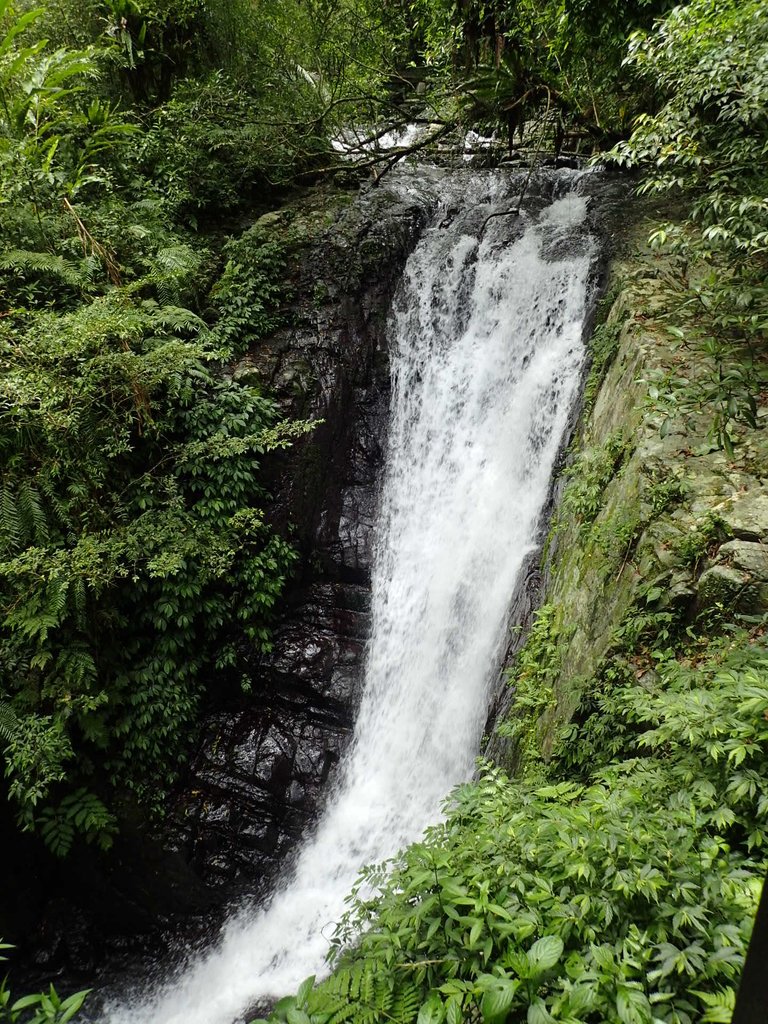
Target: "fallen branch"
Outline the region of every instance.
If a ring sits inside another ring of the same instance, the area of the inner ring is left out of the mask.
[[[482,240],[483,233],[489,221],[495,217],[510,216],[519,216],[524,198],[531,180],[534,171],[543,145],[551,103],[551,94],[549,89],[545,86],[547,90],[547,107],[542,119],[542,129],[536,149],[527,175],[520,194],[516,208],[489,214],[484,221],[478,235],[478,241]]]
[[[318,168],[312,168],[300,173],[297,177],[303,178],[336,172],[345,168],[354,171],[367,170],[383,164],[387,165],[384,171],[375,178],[376,185],[384,175],[389,172],[396,163],[403,158],[421,151],[448,134],[458,126],[455,122],[445,122],[438,131],[423,139],[417,141],[409,145],[381,151],[372,154],[365,161],[351,161],[346,164],[335,163]]]

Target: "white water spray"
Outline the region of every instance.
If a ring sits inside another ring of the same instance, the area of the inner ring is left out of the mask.
[[[592,247],[582,227],[587,202],[573,195],[554,202],[538,217],[529,217],[517,242],[504,242],[512,226],[508,217],[490,220],[479,242],[476,233],[490,206],[461,214],[476,226],[473,234],[460,222],[428,230],[408,262],[396,301],[390,332],[393,391],[389,443],[373,579],[372,626],[364,690],[354,740],[316,834],[305,843],[292,872],[265,909],[240,913],[228,922],[218,943],[157,992],[106,1011],[109,1024],[232,1024],[258,1000],[290,993],[309,974],[322,972],[329,935],[361,866],[390,857],[440,817],[440,805],[452,787],[470,776],[487,711],[487,692],[506,642],[508,606],[524,557],[533,548],[555,458],[577,387],[583,355],[581,339]],[[547,260],[542,253],[562,251],[576,232],[577,252]]]

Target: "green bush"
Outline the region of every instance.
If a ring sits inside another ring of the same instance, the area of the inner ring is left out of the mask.
[[[51,984],[47,993],[34,993],[14,999],[6,978],[0,982],[0,1023],[5,1024],[64,1024],[74,1018],[81,1008],[90,990],[81,991],[62,999]],[[0,951],[13,948],[0,940]],[[7,959],[0,954],[0,961]]]
[[[675,9],[650,34],[633,36],[628,62],[651,83],[660,99],[657,111],[640,116],[629,140],[618,145],[611,156],[621,164],[646,170],[641,192],[684,196],[689,214],[682,222],[660,226],[651,237],[653,245],[666,246],[677,256],[675,285],[671,295],[670,332],[695,349],[704,371],[696,381],[674,381],[660,404],[665,413],[698,411],[703,405],[712,419],[710,439],[732,457],[738,423],[756,427],[757,398],[766,377],[758,354],[768,335],[768,262],[768,176],[764,160],[768,134],[765,111],[768,100],[768,12],[760,0],[737,1],[694,0]]]
[[[0,0],[0,184],[3,192],[0,291],[8,310],[0,320],[0,457],[0,743],[8,792],[24,829],[36,829],[53,852],[64,855],[78,836],[107,848],[116,830],[116,810],[127,793],[160,810],[192,740],[204,695],[218,687],[248,686],[242,648],[267,649],[271,613],[296,554],[268,525],[259,466],[264,455],[287,444],[307,427],[282,421],[274,402],[257,388],[236,383],[223,365],[277,326],[283,248],[249,233],[217,253],[168,217],[173,201],[148,188],[130,170],[143,129],[87,93],[99,75],[99,53],[52,48],[29,39],[39,15],[19,15]]]
[[[571,727],[563,740],[575,759],[551,770],[549,779],[510,780],[501,770],[485,765],[480,781],[458,788],[449,804],[447,820],[389,864],[365,870],[335,936],[333,977],[277,1004],[270,1020],[327,1022],[392,1020],[404,1022],[517,1021],[592,1024],[688,1024],[729,1020],[764,868],[768,798],[768,650],[743,638],[690,667],[671,661],[659,666],[659,683],[650,690],[636,684],[615,688],[584,724]],[[610,754],[618,732],[622,755]]]

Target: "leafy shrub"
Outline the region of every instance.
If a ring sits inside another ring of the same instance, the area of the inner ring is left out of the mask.
[[[243,83],[217,69],[202,80],[192,79],[180,82],[172,99],[157,112],[146,135],[141,156],[142,169],[154,188],[160,187],[171,212],[188,218],[209,215],[214,211],[233,211],[254,200],[260,201],[291,184],[297,174],[329,151],[327,140],[312,131],[310,112],[318,105],[315,91],[299,72],[281,72],[271,84],[275,97],[281,97],[287,109],[275,110],[267,122],[262,111],[263,97],[243,88]]]
[[[583,781],[564,780],[562,768],[553,769],[551,780],[514,781],[487,764],[478,782],[458,788],[449,805],[447,820],[389,864],[365,870],[335,936],[333,977],[315,987],[309,979],[298,996],[279,1002],[270,1020],[356,1021],[453,1022],[553,1021],[691,1024],[729,1020],[763,871],[766,842],[768,730],[768,650],[740,641],[693,667],[671,662],[659,666],[659,683],[651,691],[639,685],[617,687],[582,727],[572,727],[565,743],[583,769]],[[624,756],[606,755],[618,731]]]
[[[111,778],[159,801],[186,747],[207,674],[233,667],[240,636],[262,647],[268,643],[267,620],[294,556],[287,544],[268,530],[261,508],[265,495],[258,482],[259,455],[287,444],[300,427],[280,426],[274,405],[256,391],[216,377],[206,366],[206,342],[182,339],[184,330],[201,330],[198,320],[183,310],[112,297],[70,315],[32,318],[20,361],[17,334],[6,333],[2,354],[10,405],[0,419],[0,441],[6,457],[2,527],[5,551],[0,567],[0,584],[5,612],[2,648],[6,688],[24,725],[8,746],[6,772],[29,825],[36,805],[71,768],[73,730],[78,739],[81,771],[86,748],[105,751]],[[49,708],[53,711],[30,721],[25,715]]]
[[[223,250],[227,263],[213,290],[219,312],[217,335],[233,353],[239,354],[257,339],[267,335],[276,329],[280,322],[278,310],[280,300],[284,294],[284,287],[279,283],[286,264],[285,244],[267,236],[257,225],[228,243]]]
[[[755,350],[768,336],[767,304],[768,178],[764,157],[768,130],[765,117],[768,89],[768,14],[761,0],[738,1],[694,0],[673,10],[651,33],[634,35],[628,62],[646,77],[661,98],[658,111],[640,116],[630,139],[616,147],[612,158],[625,165],[646,169],[642,192],[688,196],[689,217],[681,223],[661,226],[653,233],[652,244],[669,246],[678,258],[678,279],[670,330],[700,351],[702,363],[711,362],[711,368],[698,382],[680,382],[671,401],[687,406],[705,405],[712,418],[711,439],[733,456],[734,424],[756,425],[756,396],[765,381]]]
[[[0,1020],[5,1024],[64,1024],[74,1018],[81,1008],[90,990],[77,992],[62,1000],[52,985],[47,993],[35,993],[13,999],[7,980],[3,979],[0,983]],[[0,951],[13,948],[0,940]],[[0,961],[7,959],[0,954]]]
[[[557,610],[554,605],[547,604],[538,609],[523,646],[516,656],[514,664],[509,674],[509,685],[514,688],[514,713],[497,726],[498,735],[516,740],[516,760],[529,764],[539,755],[538,732],[538,722],[541,715],[555,704],[554,685],[560,673],[564,648],[569,637],[567,629],[561,629],[557,621]]]
[[[113,841],[118,803],[129,791],[159,811],[189,746],[207,687],[247,685],[246,650],[268,648],[270,615],[296,554],[267,524],[259,469],[263,455],[289,444],[307,426],[282,422],[275,404],[256,387],[240,385],[225,374],[222,363],[275,327],[283,249],[249,234],[222,254],[229,261],[215,295],[210,290],[217,258],[167,217],[171,204],[154,190],[118,196],[114,186],[127,172],[111,142],[135,141],[139,130],[85,91],[98,75],[98,53],[51,48],[27,38],[39,14],[16,15],[6,0],[0,0],[1,187],[13,202],[0,207],[5,232],[0,250],[0,288],[9,310],[0,320],[0,456],[0,743],[9,798],[17,805],[19,826],[38,831],[53,852],[64,856],[78,836],[105,848]],[[25,193],[17,185],[26,176],[36,187]]]

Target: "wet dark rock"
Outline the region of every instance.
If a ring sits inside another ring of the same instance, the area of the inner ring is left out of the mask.
[[[385,335],[387,310],[402,267],[429,215],[424,205],[381,189],[335,211],[331,223],[312,235],[314,209],[296,211],[292,228],[311,237],[299,247],[290,284],[294,297],[287,326],[249,353],[233,371],[236,378],[256,379],[271,389],[289,416],[323,421],[272,466],[273,519],[299,549],[302,569],[285,597],[283,613],[275,628],[272,653],[251,659],[253,693],[232,710],[214,712],[209,718],[167,832],[170,845],[182,851],[207,886],[227,892],[234,886],[257,890],[269,880],[311,824],[349,736],[359,695],[365,645],[369,629],[370,581],[378,481],[385,445],[389,385]]]
[[[245,358],[235,375],[257,373],[290,415],[324,421],[309,435],[298,442],[273,469],[274,518],[278,527],[289,530],[302,558],[301,572],[285,597],[283,613],[274,630],[272,653],[252,659],[253,694],[235,709],[211,715],[167,834],[208,887],[225,895],[237,890],[262,891],[311,825],[351,731],[359,691],[369,622],[372,534],[385,441],[389,388],[384,314],[404,263],[427,213],[382,192],[344,211],[339,219],[300,253],[292,283],[295,297],[291,324]]]
[[[697,580],[693,612],[730,610],[749,615],[763,615],[768,609],[768,549],[760,542],[735,539],[721,545],[712,561]],[[745,531],[749,529],[754,533],[765,532],[765,525],[753,510],[761,504],[762,495],[758,494],[751,504],[748,518],[742,516],[738,521],[738,526]],[[748,504],[742,499],[745,509]]]

